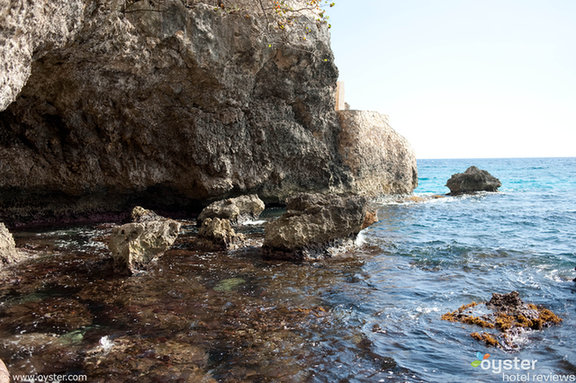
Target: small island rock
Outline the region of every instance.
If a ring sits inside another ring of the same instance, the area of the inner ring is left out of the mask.
[[[470,166],[464,173],[458,173],[451,176],[446,185],[450,190],[450,195],[456,195],[483,191],[496,192],[501,185],[502,185],[500,181],[485,170],[481,170],[474,166]]]

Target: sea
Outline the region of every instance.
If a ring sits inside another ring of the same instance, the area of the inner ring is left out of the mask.
[[[370,382],[448,383],[539,382],[576,382],[576,201],[576,158],[526,158],[518,159],[435,159],[418,161],[419,185],[412,197],[386,197],[376,202],[379,221],[361,232],[354,246],[345,248],[332,259],[298,263],[264,259],[259,251],[265,223],[282,213],[270,209],[260,220],[238,228],[255,245],[247,250],[208,252],[195,250],[196,223],[185,223],[175,247],[143,273],[125,278],[111,273],[106,239],[115,223],[20,231],[14,233],[18,246],[39,253],[31,262],[0,280],[0,356],[11,372],[23,374],[85,374],[90,382],[170,382],[174,381],[359,383]],[[488,302],[494,293],[502,294],[517,291],[523,301],[546,307],[562,318],[562,323],[539,330],[520,332],[514,339],[515,348],[493,348],[470,337],[471,333],[485,330],[475,326],[442,320],[442,315],[472,302]],[[473,165],[488,171],[503,182],[499,192],[447,197],[446,180]]]
[[[362,271],[367,288],[348,298],[357,302],[358,310],[367,321],[367,328],[376,321],[383,330],[371,335],[378,354],[392,356],[397,363],[414,373],[390,381],[445,382],[557,381],[576,381],[576,281],[576,163],[576,158],[511,158],[507,159],[435,159],[418,161],[419,185],[415,192],[424,201],[383,203],[379,209],[380,222],[363,232],[364,241],[378,243],[382,252],[364,263]],[[493,293],[506,293],[517,290],[523,300],[547,307],[564,319],[561,325],[526,333],[518,340],[519,348],[513,351],[489,348],[468,336],[474,326],[458,325],[440,320],[441,315],[464,304],[489,300]],[[457,197],[428,198],[449,192],[445,184],[452,174],[464,172],[471,164],[488,171],[503,182],[499,192]],[[508,370],[488,367],[515,358],[522,360],[537,360],[533,369],[512,368]],[[477,353],[490,355],[482,367],[472,367],[471,362],[478,359]]]

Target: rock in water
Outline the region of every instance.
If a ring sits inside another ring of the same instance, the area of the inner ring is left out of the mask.
[[[180,0],[147,1],[71,0],[64,3],[45,0],[14,0],[0,11],[0,162],[0,219],[6,221],[57,220],[104,212],[122,212],[135,200],[162,203],[165,209],[193,208],[204,201],[225,198],[231,194],[258,193],[262,199],[280,203],[288,196],[301,191],[361,192],[369,194],[404,193],[415,186],[415,164],[411,151],[373,118],[339,118],[334,110],[338,72],[331,52],[328,25],[318,25],[314,13],[302,12],[289,33],[270,27],[259,6],[248,5],[237,12],[215,10],[213,0],[187,2]],[[308,0],[291,0],[293,8],[307,7]],[[379,127],[370,139],[363,138],[363,133]],[[264,6],[272,6],[271,0],[263,0]]]
[[[214,202],[202,210],[197,219],[199,225],[208,218],[217,218],[229,220],[231,223],[235,223],[250,219],[256,219],[262,212],[265,208],[264,202],[256,195],[246,195],[238,197],[222,200]]]
[[[120,273],[132,273],[145,269],[148,264],[156,257],[163,255],[172,245],[178,236],[181,224],[175,221],[158,216],[159,220],[145,220],[141,222],[130,223],[114,228],[110,240],[109,245],[114,261],[114,269]],[[137,214],[135,218],[140,218]],[[150,217],[151,213],[146,215]]]
[[[287,212],[279,218],[265,225],[265,238],[263,247],[267,255],[276,258],[292,259],[299,260],[309,257],[322,256],[324,250],[327,246],[341,242],[348,239],[354,239],[363,227],[365,222],[370,222],[370,219],[366,220],[367,206],[366,199],[358,196],[340,196],[332,194],[309,194],[303,193],[291,198],[287,202]]]
[[[226,219],[216,218],[206,218],[199,229],[197,245],[200,247],[210,251],[223,250],[235,247],[244,241],[244,237],[242,234],[237,234],[232,227],[230,221]]]
[[[446,185],[450,190],[450,195],[456,195],[483,191],[496,192],[501,185],[500,181],[485,170],[481,170],[474,166],[470,166],[464,173],[458,173],[451,176]]]
[[[3,265],[10,264],[20,261],[22,257],[19,251],[16,249],[14,240],[12,235],[3,223],[0,223],[0,270]]]

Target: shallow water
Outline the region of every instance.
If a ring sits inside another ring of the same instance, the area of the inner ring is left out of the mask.
[[[85,373],[94,382],[131,381],[197,381],[246,382],[503,382],[503,374],[576,376],[575,338],[576,267],[576,159],[500,160],[428,160],[419,162],[420,185],[415,194],[425,197],[449,191],[443,186],[450,175],[474,165],[489,171],[503,182],[502,192],[410,202],[392,198],[379,203],[379,222],[363,232],[356,248],[349,249],[340,259],[304,264],[263,260],[258,250],[262,237],[262,221],[243,226],[252,247],[243,251],[206,253],[194,250],[195,225],[186,225],[175,247],[147,272],[128,278],[113,276],[105,243],[111,225],[87,226],[16,234],[17,244],[38,253],[23,271],[3,273],[0,285],[0,355],[13,373]],[[441,315],[469,302],[490,299],[492,292],[505,293],[516,289],[524,300],[547,306],[564,319],[561,325],[521,335],[518,350],[511,352],[486,347],[468,336],[475,327],[442,321]],[[534,370],[493,371],[470,366],[477,352],[492,354],[489,360],[520,359],[537,360]],[[266,221],[279,213],[265,214]]]

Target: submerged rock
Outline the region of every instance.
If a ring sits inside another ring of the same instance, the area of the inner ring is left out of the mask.
[[[208,218],[217,218],[229,220],[232,223],[241,222],[245,220],[258,218],[259,216],[265,208],[265,204],[257,195],[253,194],[217,201],[212,203],[202,210],[197,219],[199,225]]]
[[[230,221],[226,219],[216,218],[205,218],[198,232],[198,238],[196,244],[203,249],[211,251],[228,249],[236,247],[244,241],[244,236],[235,232],[231,225]]]
[[[357,196],[341,196],[333,194],[309,194],[303,193],[290,198],[287,202],[287,212],[279,218],[265,225],[265,238],[263,247],[267,255],[275,258],[292,259],[300,259],[319,256],[326,256],[325,248],[331,245],[341,243],[346,240],[354,239],[366,224],[374,220],[367,216],[367,203],[365,198]]]
[[[0,223],[0,269],[5,265],[15,263],[21,260],[23,256],[16,248],[14,239],[12,235],[3,223]]]
[[[125,272],[132,273],[145,269],[148,264],[156,257],[160,256],[172,246],[178,236],[181,225],[176,221],[158,216],[155,212],[148,211],[142,208],[135,208],[133,212],[133,218],[141,222],[130,223],[114,228],[112,231],[109,243],[109,249],[111,250],[114,261],[114,268],[116,272],[125,273]],[[156,218],[156,220],[148,220]]]
[[[441,318],[444,320],[478,326],[485,329],[497,330],[497,333],[483,332],[484,333],[474,332],[470,334],[474,339],[484,342],[486,345],[508,349],[518,348],[515,342],[516,337],[523,332],[531,330],[541,330],[552,325],[561,323],[562,319],[548,309],[529,303],[524,303],[520,298],[518,292],[514,291],[507,294],[500,294],[494,293],[490,301],[482,303],[473,302],[462,306],[455,311],[444,314]],[[492,313],[487,314],[481,310],[475,312],[482,307],[492,310]]]
[[[464,173],[458,173],[451,176],[446,185],[450,190],[450,195],[456,195],[483,191],[496,192],[501,185],[502,185],[500,181],[485,170],[481,170],[474,166],[470,166]]]

